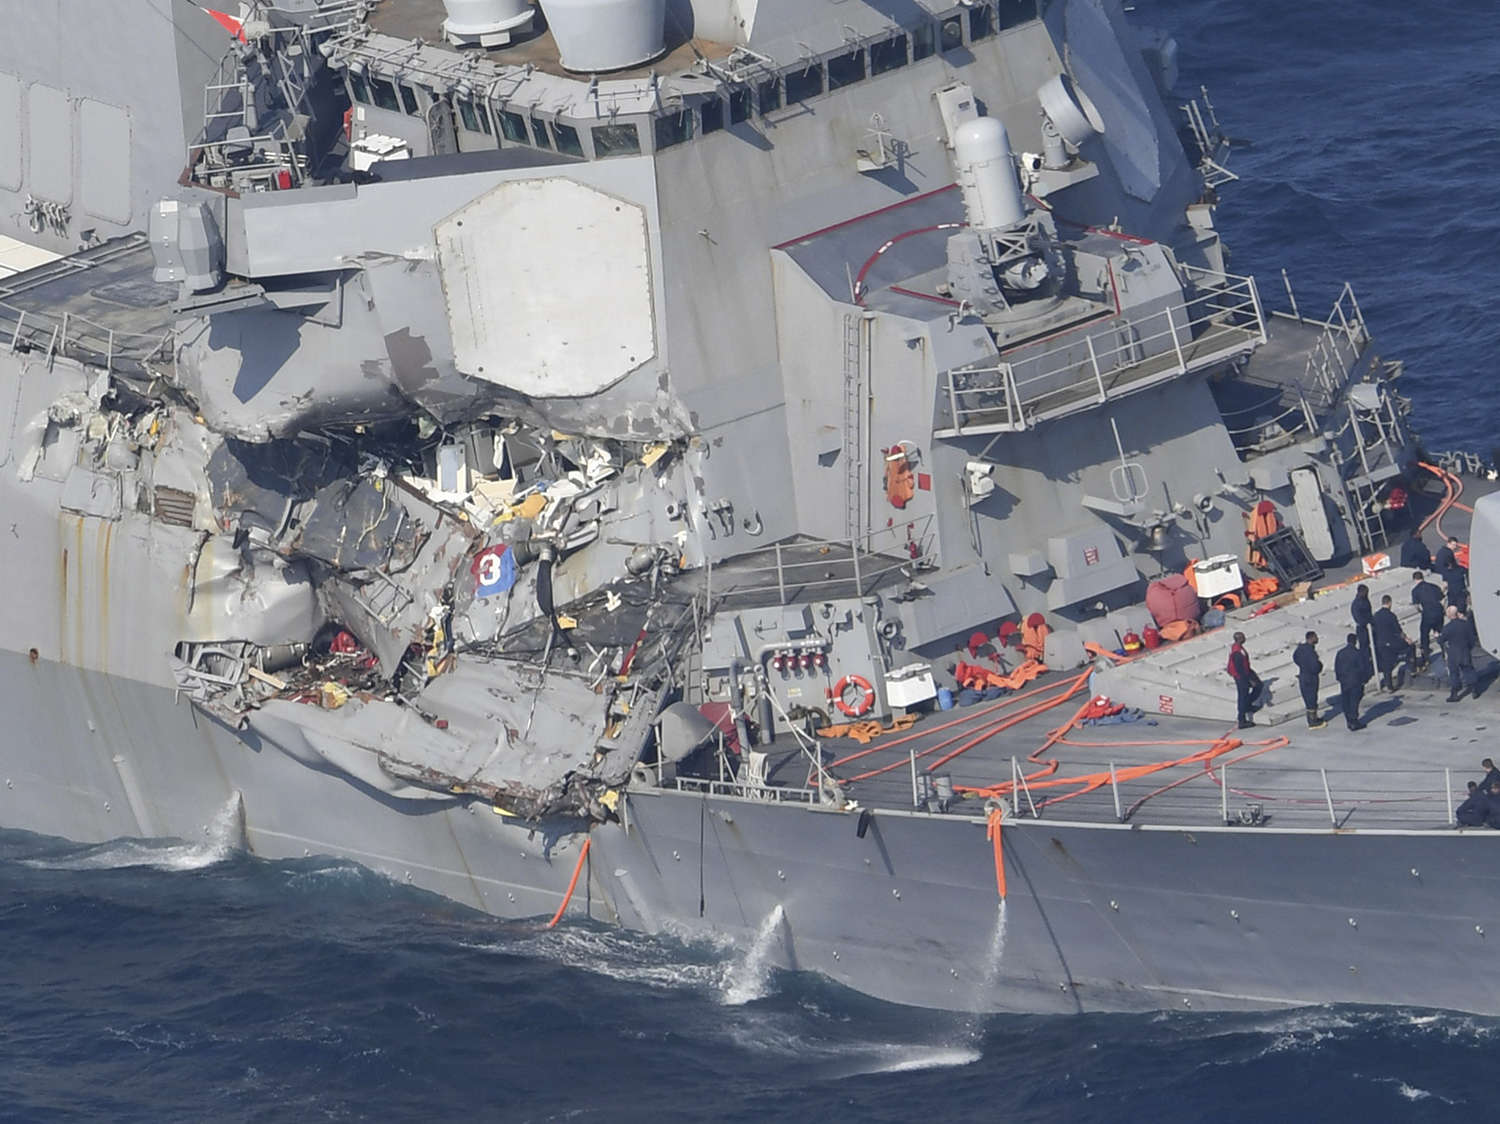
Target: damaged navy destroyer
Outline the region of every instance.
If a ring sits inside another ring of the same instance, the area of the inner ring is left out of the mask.
[[[1490,576],[1500,555],[1500,507],[1480,459],[1419,451],[1393,359],[1380,353],[1348,286],[1330,311],[1298,309],[1292,284],[1230,273],[1214,212],[1235,177],[1208,92],[1179,95],[1175,40],[1100,0],[257,0],[220,13],[173,0],[152,10],[26,4],[0,47],[0,229],[47,254],[0,278],[1,697],[13,728],[0,759],[0,825],[75,838],[200,837],[222,813],[257,856],[339,855],[496,916],[577,919],[763,944],[770,961],[898,1002],[950,1009],[1060,1011],[1382,1002],[1500,1012],[1485,936],[1500,930],[1487,832],[1453,822],[1496,710],[1485,676],[1451,703],[1439,650],[1366,701],[1363,730],[1315,726],[1340,695],[1332,671],[1360,582],[1427,646],[1399,543],[1414,529],[1472,541],[1471,572]],[[1254,726],[1240,727],[1224,659],[1238,630],[1266,687]],[[1291,649],[1317,630],[1326,668],[1310,717],[1298,692]],[[1500,595],[1487,577],[1473,589],[1480,636],[1500,636]]]

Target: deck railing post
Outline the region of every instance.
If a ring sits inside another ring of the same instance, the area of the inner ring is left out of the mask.
[[[960,416],[954,383],[954,372],[950,369],[947,373],[947,388],[954,431],[962,435],[963,420]]]
[[[1339,825],[1338,819],[1331,796],[1331,792],[1328,781],[1326,768],[1322,768],[1320,772],[1323,787],[1332,825],[1336,829]]]
[[[1107,401],[1107,393],[1102,380],[1102,375],[1093,341],[1092,336],[1085,336],[1085,341],[1090,361],[1094,374],[1099,396],[1098,400],[1101,404]]]
[[[1257,322],[1257,326],[1261,343],[1266,343],[1268,339],[1264,313],[1258,291],[1258,287],[1253,276],[1247,279],[1249,291]]]
[[[1109,765],[1111,785],[1113,796],[1115,813],[1117,822],[1123,822],[1123,816],[1120,795],[1118,787],[1115,763],[1112,760]]]
[[[909,751],[910,767],[913,807],[915,810],[919,805],[918,788],[918,777],[916,761],[916,753],[915,746],[912,746]]]
[[[1227,804],[1228,784],[1227,777],[1228,763],[1221,764],[1220,773],[1221,803],[1221,816],[1223,821],[1226,826],[1230,823],[1227,811]]]
[[[1445,799],[1449,825],[1456,826],[1456,814],[1452,792],[1451,768],[1444,768],[1445,782]]]
[[[1178,374],[1185,373],[1186,369],[1185,362],[1174,320],[1171,310],[1167,309],[1165,313],[1172,341],[1178,364]]]
[[[779,598],[779,603],[784,606],[786,602],[786,595],[784,579],[784,572],[782,558],[781,546],[778,541],[774,546]]]

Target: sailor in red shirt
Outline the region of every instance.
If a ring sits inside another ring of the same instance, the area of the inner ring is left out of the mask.
[[[1254,701],[1262,686],[1262,682],[1251,666],[1250,658],[1244,647],[1245,639],[1244,633],[1236,632],[1233,637],[1234,641],[1228,659],[1227,671],[1235,682],[1237,693],[1237,715],[1239,729],[1255,726],[1252,715],[1257,708]]]

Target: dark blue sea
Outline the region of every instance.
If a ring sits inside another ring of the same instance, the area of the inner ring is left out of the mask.
[[[578,925],[554,930],[481,918],[341,862],[263,862],[207,843],[80,846],[0,832],[0,1119],[23,1121],[374,1121],[947,1120],[984,1121],[1495,1120],[1500,1021],[1420,1011],[1328,1008],[1271,1014],[973,1018],[887,1006],[813,977],[767,973],[742,952]],[[1207,84],[1227,132],[1240,140],[1219,217],[1238,272],[1257,273],[1268,296],[1287,267],[1303,312],[1324,312],[1349,279],[1386,354],[1405,358],[1418,426],[1432,449],[1493,444],[1500,317],[1493,278],[1500,247],[1500,4],[1475,0],[1433,6],[1389,0],[1140,0],[1141,14],[1174,29],[1183,49],[1182,92]]]

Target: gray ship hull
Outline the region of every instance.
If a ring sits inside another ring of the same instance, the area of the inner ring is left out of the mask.
[[[1500,991],[1488,980],[1489,934],[1500,935],[1494,868],[1481,837],[1450,833],[1139,827],[1044,821],[1013,822],[1002,830],[1008,892],[1002,933],[993,856],[982,819],[878,811],[860,838],[857,813],[657,790],[632,790],[621,823],[599,826],[569,912],[647,932],[758,943],[771,964],[816,972],[886,1000],[928,1007],[1041,1013],[1159,1009],[1241,1009],[1337,1002],[1430,1006],[1483,1012],[1500,1009]],[[543,916],[560,905],[581,844],[576,824],[517,825],[476,802],[415,811],[340,778],[308,769],[273,748],[251,745],[161,688],[8,653],[0,660],[0,693],[13,722],[0,806],[0,823],[88,842],[133,835],[201,839],[218,813],[240,794],[247,848],[265,858],[335,855],[499,917]]]

